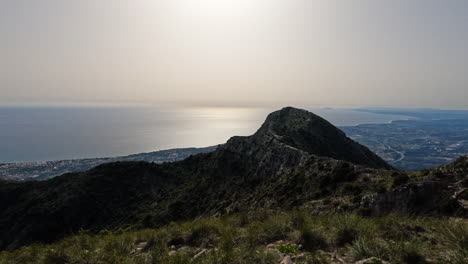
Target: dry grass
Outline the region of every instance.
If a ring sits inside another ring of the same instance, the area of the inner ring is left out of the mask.
[[[96,235],[80,233],[49,245],[33,245],[10,252],[0,252],[0,264],[55,263],[59,264],[112,263],[139,264],[164,263],[278,263],[278,246],[266,248],[271,243],[280,243],[298,246],[298,253],[303,256],[295,263],[328,263],[332,258],[326,252],[338,252],[344,259],[355,260],[370,257],[375,257],[395,263],[468,263],[468,225],[466,220],[441,218],[405,217],[394,215],[376,218],[365,218],[354,215],[329,215],[315,216],[303,211],[285,212],[260,211],[242,215],[206,218],[188,222],[172,223],[160,229],[104,231]]]

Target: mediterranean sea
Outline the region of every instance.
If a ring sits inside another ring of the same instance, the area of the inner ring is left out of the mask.
[[[188,147],[203,147],[225,143],[232,136],[244,136],[252,134],[258,129],[265,119],[267,114],[278,109],[254,107],[0,107],[0,163],[41,161],[118,156],[165,149]],[[309,110],[321,116],[337,126],[348,126],[362,124],[388,123],[393,120],[408,119],[404,116],[387,114],[380,114],[344,109],[318,108],[309,107]]]

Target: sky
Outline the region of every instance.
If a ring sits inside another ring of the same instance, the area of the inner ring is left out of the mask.
[[[459,108],[468,109],[468,0],[354,0],[130,0],[0,0],[0,105],[23,104],[86,104],[90,103],[139,104],[183,103],[224,105],[249,104],[308,104],[316,106],[360,106]]]

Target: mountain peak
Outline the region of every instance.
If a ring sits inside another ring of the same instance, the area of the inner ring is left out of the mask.
[[[392,167],[375,154],[365,147],[347,137],[342,131],[324,119],[308,111],[292,107],[286,107],[268,115],[267,119],[258,131],[254,135],[255,138],[274,138],[287,145],[318,156],[330,157],[335,159],[348,161],[353,163],[363,165],[374,168],[392,169]]]
[[[275,134],[279,136],[283,136],[290,133],[290,132],[302,130],[314,130],[323,129],[327,130],[329,129],[334,130],[343,134],[343,133],[326,120],[310,112],[305,110],[292,107],[285,107],[280,110],[273,112],[269,114],[261,128],[257,131],[256,135],[266,134],[271,133]],[[318,133],[321,131],[316,131],[314,132]],[[325,132],[330,132],[328,131],[322,131]]]

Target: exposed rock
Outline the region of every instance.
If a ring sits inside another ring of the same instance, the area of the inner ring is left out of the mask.
[[[370,210],[371,215],[381,215],[394,210],[404,213],[414,212],[423,213],[430,211],[434,212],[434,207],[437,207],[437,203],[441,201],[441,199],[447,191],[438,182],[432,181],[428,181],[426,182],[421,182],[408,184],[404,186],[396,188],[390,191],[382,193],[377,193],[363,197],[361,201],[361,207],[366,208]]]
[[[193,255],[192,261],[197,259],[202,256],[210,252],[209,251],[208,249],[203,249],[199,252],[194,256]]]
[[[280,264],[293,264],[293,262],[290,256],[286,256],[281,260]]]
[[[283,240],[280,240],[276,241],[273,243],[268,244],[267,247],[268,248],[274,248],[276,249],[278,245],[284,244],[284,241]]]
[[[462,198],[459,187],[455,185],[450,185],[445,181],[448,179],[422,178],[386,192],[373,194],[365,196],[361,199],[360,207],[366,209],[370,215],[382,215],[391,212],[397,212],[405,214],[422,214],[426,215],[445,214],[453,215],[456,211],[458,215],[466,215],[468,207]]]
[[[355,264],[385,264],[389,263],[387,262],[375,257],[371,257],[371,258],[366,259],[355,262]]]
[[[272,243],[271,243],[266,246],[266,247],[270,249],[276,248],[276,245]]]
[[[187,246],[183,246],[181,247],[176,249],[172,249],[172,250],[168,252],[169,256],[172,256],[176,254],[182,253],[186,253],[190,251],[191,251],[192,248],[191,248]]]
[[[139,255],[140,254],[144,251],[148,244],[147,242],[141,242],[137,244],[136,243],[135,249],[133,249],[130,253],[135,255]]]
[[[305,256],[304,253],[300,253],[298,254],[294,255],[290,258],[295,262],[303,262],[305,260]]]

